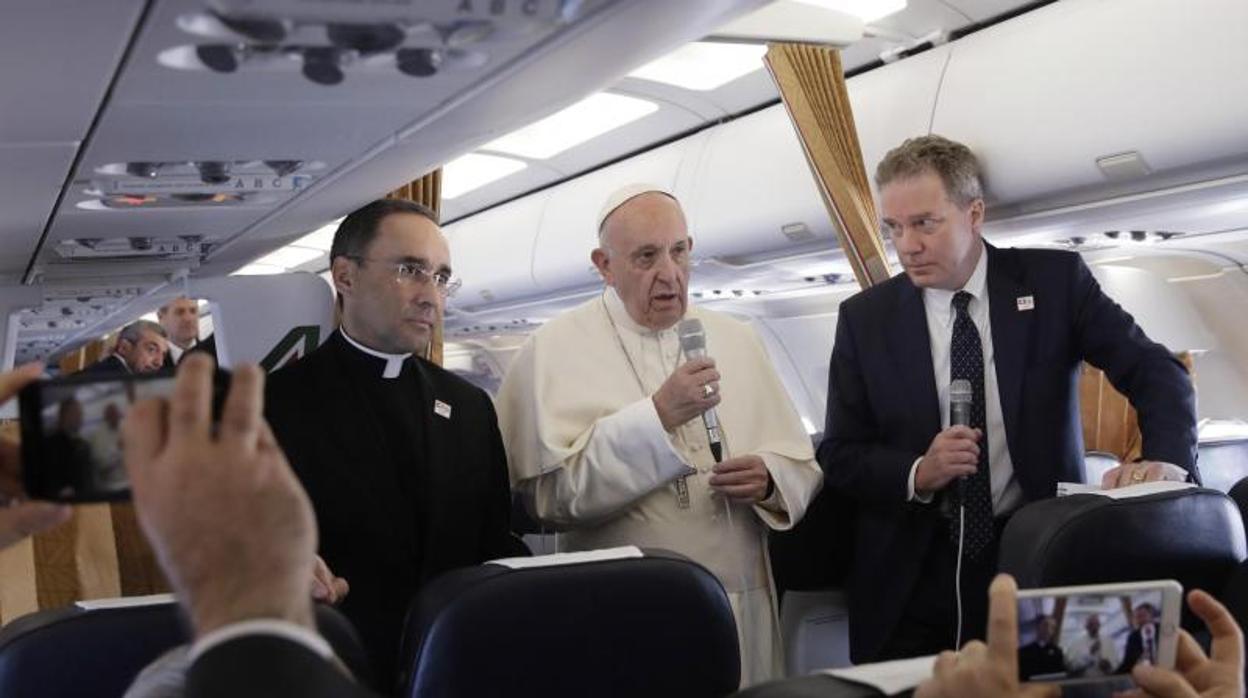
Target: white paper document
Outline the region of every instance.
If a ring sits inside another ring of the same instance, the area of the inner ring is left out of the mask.
[[[638,558],[644,557],[642,551],[636,546],[617,547],[577,552],[561,553],[529,557],[517,557],[491,560],[486,564],[496,564],[515,569],[523,569],[583,563],[617,559]]]
[[[175,603],[174,595],[166,593],[152,595],[84,600],[76,601],[74,605],[84,610],[110,609],[148,606]]]
[[[1155,481],[1106,490],[1095,484],[1060,482],[1057,487],[1057,496],[1064,496],[1074,494],[1094,494],[1114,499],[1125,499],[1144,496],[1165,492],[1196,488],[1194,483],[1171,481]]]
[[[932,675],[933,667],[936,655],[927,656],[861,665],[852,667],[824,670],[823,673],[842,679],[872,686],[886,695],[892,695],[914,688]]]

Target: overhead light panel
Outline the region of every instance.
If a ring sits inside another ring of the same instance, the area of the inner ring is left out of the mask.
[[[477,153],[469,153],[448,163],[443,167],[442,182],[442,199],[453,199],[468,192],[525,169],[528,165],[522,161],[511,158]]]
[[[285,273],[286,269],[279,266],[264,264],[253,263],[244,266],[232,273],[231,275],[268,275]]]
[[[500,138],[482,147],[482,149],[534,159],[550,158],[564,151],[657,111],[658,105],[648,100],[606,92],[602,92],[590,96],[552,115]]]
[[[302,247],[287,246],[274,251],[256,260],[256,264],[277,266],[288,269],[293,268],[322,257],[324,253],[319,250]]]
[[[343,218],[335,220],[295,241],[291,245],[297,247],[318,250],[323,253],[328,253],[332,246],[333,238]]]
[[[745,75],[763,69],[762,59],[768,49],[765,45],[704,42],[692,42],[630,73],[630,77],[672,85],[689,90],[706,91],[714,90]]]
[[[870,23],[905,9],[907,5],[907,0],[797,0],[795,1],[828,9],[848,14],[859,18],[865,23]]]

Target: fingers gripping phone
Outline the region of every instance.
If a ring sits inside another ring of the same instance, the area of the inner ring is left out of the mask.
[[[1067,683],[1089,682],[1117,678],[1129,673],[1138,662],[1147,661],[1155,666],[1169,668],[1174,666],[1182,599],[1182,586],[1172,580],[1021,590],[1018,595],[1019,619],[1019,650],[1018,659],[1020,680]]]
[[[78,503],[125,500],[129,498],[130,488],[123,462],[124,445],[120,426],[133,403],[151,397],[168,397],[172,392],[175,378],[173,373],[152,374],[75,375],[32,383],[19,393],[23,480],[27,496],[33,499]],[[219,418],[229,374],[218,370],[214,382],[213,413]]]

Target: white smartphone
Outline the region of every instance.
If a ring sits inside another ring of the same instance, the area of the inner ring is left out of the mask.
[[[1172,580],[1149,581],[1021,590],[1018,595],[1019,615],[1019,672],[1021,681],[1078,683],[1120,678],[1129,673],[1137,662],[1148,661],[1157,667],[1170,668],[1174,667],[1183,591],[1179,583]]]

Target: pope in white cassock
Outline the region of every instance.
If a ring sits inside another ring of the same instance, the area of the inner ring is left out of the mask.
[[[537,519],[565,533],[561,538],[564,550],[583,550],[625,545],[648,546],[676,551],[707,567],[726,588],[736,616],[741,650],[743,687],[783,676],[783,659],[766,544],[767,529],[787,530],[800,520],[823,481],[810,441],[757,335],[749,326],[724,315],[687,304],[691,241],[680,205],[672,195],[650,186],[630,185],[610,196],[599,217],[599,246],[590,257],[607,284],[602,294],[548,322],[528,339],[509,368],[498,397],[498,412],[513,484]],[[708,358],[688,360],[682,353],[676,325],[685,317],[702,321]],[[701,414],[716,406],[722,430],[723,461],[716,464]]]

